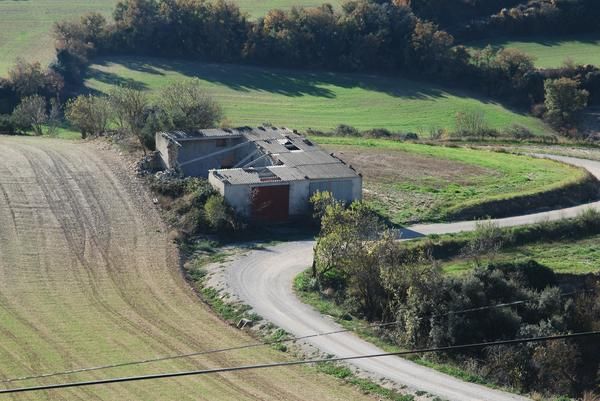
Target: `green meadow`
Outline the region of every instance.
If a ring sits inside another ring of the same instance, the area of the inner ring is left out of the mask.
[[[514,48],[522,51],[534,57],[536,66],[540,68],[550,68],[559,67],[567,60],[571,60],[577,64],[587,64],[600,65],[600,35],[596,34],[594,35],[585,35],[574,37],[560,37],[556,38],[548,37],[534,37],[515,39],[497,39],[490,42],[486,41],[479,42],[470,46],[474,48],[482,48],[489,44],[495,47]]]
[[[200,79],[204,88],[222,104],[229,125],[255,125],[265,123],[287,126],[302,130],[308,129],[329,130],[340,124],[349,124],[360,129],[385,128],[396,131],[426,133],[432,128],[454,129],[456,113],[470,110],[482,110],[492,128],[501,128],[520,123],[538,133],[543,133],[549,130],[541,121],[533,117],[513,111],[487,98],[477,97],[465,91],[446,88],[432,83],[401,78],[370,75],[272,69],[235,65],[217,64],[149,58],[122,57],[101,60],[90,67],[86,84],[92,92],[105,93],[114,85],[128,85],[146,90],[153,94],[169,83],[183,78],[196,77]]]
[[[338,137],[312,137],[315,141],[337,154],[363,174],[364,198],[394,223],[401,224],[429,221],[444,221],[464,208],[489,202],[545,192],[582,180],[585,176],[585,171],[549,160],[511,154],[465,148],[447,147],[384,140]]]
[[[55,22],[67,19],[75,19],[87,12],[101,12],[108,17],[117,0],[35,0],[8,1],[0,1],[0,76],[4,76],[18,56],[30,61],[39,61],[45,64],[53,60],[55,52],[52,34],[52,28]]]
[[[498,262],[521,262],[530,260],[534,260],[541,264],[546,266],[559,273],[581,274],[596,273],[600,271],[600,249],[598,245],[600,242],[600,234],[583,239],[574,241],[561,241],[529,244],[510,248],[502,250],[499,255],[496,256],[494,260]],[[449,274],[461,274],[473,268],[474,264],[472,260],[456,259],[443,263],[443,270]]]

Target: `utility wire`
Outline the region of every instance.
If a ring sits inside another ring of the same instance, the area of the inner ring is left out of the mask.
[[[129,361],[118,363],[76,369],[29,376],[0,380],[0,384],[4,384],[36,379],[54,377],[87,372],[160,362],[171,360],[182,359],[198,356],[246,349],[283,343],[294,342],[314,338],[350,332],[354,332],[359,329],[364,329],[376,327],[388,327],[400,324],[400,321],[394,321],[383,323],[372,323],[359,328],[343,329],[326,332],[320,332],[303,336],[297,336],[279,340],[272,340],[218,349],[199,351],[190,353],[165,356],[134,361]],[[434,318],[475,312],[484,310],[502,308],[524,304],[534,301],[535,298],[505,303],[501,303],[455,311],[451,311],[440,314],[431,315],[430,318]],[[569,292],[560,294],[561,297],[596,291],[592,289]]]
[[[330,358],[259,364],[220,368],[166,373],[136,376],[122,377],[89,381],[85,381],[17,388],[0,390],[0,394],[9,394],[38,391],[109,384],[179,377],[211,374],[269,368],[274,368],[328,362],[339,362],[343,361],[367,359],[382,357],[430,353],[444,351],[451,351],[492,346],[534,343],[553,341],[564,339],[578,338],[594,336],[600,335],[600,331],[592,331],[560,335],[506,340],[432,348],[426,348],[407,351]]]

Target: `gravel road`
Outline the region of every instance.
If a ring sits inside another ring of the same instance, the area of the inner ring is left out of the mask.
[[[293,278],[312,264],[313,241],[297,241],[282,244],[263,250],[253,251],[232,262],[222,273],[221,283],[227,291],[250,306],[261,316],[296,336],[339,330],[341,327],[330,318],[321,314],[298,300],[292,289]],[[451,401],[502,401],[525,400],[526,398],[474,384],[468,383],[397,357],[376,358],[349,362],[364,371],[414,389],[425,391]],[[312,339],[308,341],[323,352],[342,357],[346,356],[381,353],[382,350],[350,333],[342,333]],[[500,226],[516,226],[534,223],[545,220],[555,220],[565,217],[573,217],[586,208],[600,209],[600,202],[560,210],[495,220]],[[412,238],[423,235],[451,233],[474,230],[476,222],[472,221],[444,224],[429,224],[412,226],[403,231],[403,238]],[[585,168],[600,179],[600,162],[560,156],[538,155]]]

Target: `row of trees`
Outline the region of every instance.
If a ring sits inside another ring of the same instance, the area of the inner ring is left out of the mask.
[[[425,8],[425,2],[354,0],[344,3],[339,12],[327,5],[315,8],[294,8],[289,11],[271,10],[263,17],[251,22],[234,4],[221,0],[213,2],[166,0],[123,0],[115,7],[113,24],[98,14],[87,14],[78,22],[63,22],[56,25],[55,32],[58,52],[55,70],[65,74],[66,82],[78,82],[90,58],[98,54],[124,53],[218,61],[255,63],[296,68],[319,68],[350,71],[408,72],[447,82],[451,81],[523,107],[543,107],[548,79],[570,78],[578,88],[590,92],[590,100],[595,101],[594,93],[600,93],[600,70],[571,66],[547,72],[536,70],[531,56],[516,50],[487,48],[472,54],[462,46],[457,46],[452,35],[442,30],[434,23],[418,18],[411,10]],[[555,119],[556,113],[550,112],[549,120],[557,126],[571,128],[576,113],[561,113],[568,118]]]
[[[600,16],[600,4],[594,0],[396,0],[396,3],[410,6],[414,13],[420,18],[432,21],[453,33],[463,40],[475,40],[498,35],[503,36],[533,34],[556,34],[594,32],[600,27],[598,20]]]
[[[78,129],[84,138],[90,135],[99,135],[103,133],[110,127],[129,134],[136,138],[142,148],[154,149],[154,135],[157,131],[174,129],[191,130],[212,127],[218,124],[222,117],[222,110],[219,104],[210,97],[202,88],[199,79],[190,79],[175,82],[163,88],[154,100],[146,92],[129,87],[118,87],[111,90],[107,96],[81,95],[68,101],[66,105],[65,116],[72,126]]]
[[[484,17],[475,17],[469,20],[462,20],[460,25],[453,25],[453,30],[461,39],[466,40],[482,39],[484,37],[519,35],[546,35],[575,34],[595,32],[600,28],[600,4],[595,0],[531,0],[525,1],[503,0],[505,4],[501,7],[496,8],[496,12]]]
[[[600,92],[600,70],[592,67],[566,66],[560,69],[544,71],[537,70],[530,56],[516,50],[487,48],[472,54],[463,47],[455,45],[453,37],[433,23],[417,17],[412,10],[423,10],[437,3],[396,1],[354,0],[345,3],[339,12],[326,5],[311,9],[295,8],[289,11],[273,10],[255,21],[249,21],[236,5],[220,0],[214,2],[171,0],[125,0],[118,3],[114,12],[114,22],[110,23],[100,14],[89,14],[74,22],[56,23],[57,59],[48,69],[42,69],[39,63],[18,62],[10,72],[8,80],[0,81],[0,113],[10,113],[24,97],[38,95],[46,98],[48,116],[51,110],[50,99],[55,98],[57,102],[80,90],[83,74],[91,58],[98,54],[131,53],[219,61],[256,63],[299,68],[320,68],[357,71],[409,72],[435,79],[457,83],[526,108],[531,106],[537,116],[545,116],[557,128],[572,128],[579,112],[588,101],[595,102]],[[546,99],[554,86],[560,86],[574,103]],[[149,118],[157,120],[156,114],[147,109]],[[557,81],[565,77],[572,81]]]
[[[592,330],[600,325],[600,293],[583,293],[576,297],[562,297],[557,286],[557,278],[551,270],[532,261],[520,264],[495,263],[493,256],[502,246],[503,236],[499,229],[489,224],[482,224],[473,238],[464,248],[465,255],[476,255],[476,269],[460,277],[444,276],[439,267],[426,253],[397,242],[395,233],[384,230],[378,215],[363,203],[355,203],[346,209],[327,195],[318,194],[313,199],[317,216],[322,218],[321,232],[316,244],[313,274],[318,288],[334,294],[334,299],[350,312],[372,321],[399,322],[378,333],[383,337],[407,348],[439,347],[496,340]],[[434,358],[453,360],[464,368],[498,383],[526,391],[535,391],[547,394],[566,394],[575,395],[594,388],[600,363],[600,355],[594,352],[595,342],[578,341],[508,347],[492,347]],[[525,299],[533,300],[514,308],[494,308],[471,313],[457,314],[451,312]]]

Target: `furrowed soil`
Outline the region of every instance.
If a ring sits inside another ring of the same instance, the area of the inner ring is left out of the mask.
[[[256,341],[219,320],[200,301],[181,276],[177,249],[167,238],[167,230],[141,183],[133,178],[119,155],[96,144],[34,138],[0,137],[0,317],[0,382],[12,378],[246,344]],[[299,400],[360,400],[369,398],[354,388],[312,370],[299,367],[118,384],[21,394],[2,398],[16,400]],[[185,359],[62,376],[0,384],[0,388],[6,388],[139,374],[210,368],[286,360],[287,356],[269,348],[257,348]]]

